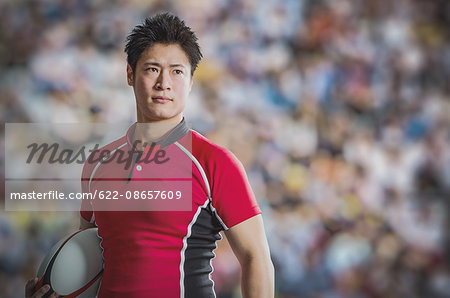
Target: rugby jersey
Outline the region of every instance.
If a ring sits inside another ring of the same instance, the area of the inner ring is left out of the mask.
[[[157,147],[174,154],[182,154],[188,158],[190,165],[189,184],[192,200],[187,211],[108,211],[96,210],[96,201],[83,201],[80,213],[85,220],[95,223],[98,227],[98,233],[102,240],[104,271],[98,297],[165,297],[215,297],[214,284],[210,276],[213,270],[211,262],[215,255],[216,241],[221,239],[220,232],[261,213],[249,183],[243,166],[231,152],[211,142],[195,131],[188,129],[184,120],[156,143]],[[164,164],[146,163],[138,160],[129,168],[117,165],[105,158],[97,163],[85,163],[82,176],[82,188],[84,192],[94,192],[107,186],[124,191],[142,190],[151,182],[153,187],[156,180],[147,181],[138,177],[155,177],[155,172],[179,176],[185,175],[185,169],[179,169],[172,164],[169,169],[164,169]],[[100,150],[112,152],[118,148],[130,150],[135,150],[132,142],[135,123],[124,137],[109,144]],[[182,180],[186,181],[186,174]],[[114,177],[119,179],[108,179]]]

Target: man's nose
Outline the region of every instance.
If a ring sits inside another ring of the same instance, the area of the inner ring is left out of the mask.
[[[157,88],[155,89],[163,90],[170,89],[171,87],[171,81],[170,77],[168,73],[164,71],[161,71],[157,79],[155,87]]]

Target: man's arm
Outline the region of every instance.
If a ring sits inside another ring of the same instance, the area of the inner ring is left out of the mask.
[[[233,251],[241,265],[242,271],[242,293],[244,298],[269,298],[274,297],[274,270],[265,233],[261,215],[256,215],[249,219],[234,226],[225,232],[227,238]]]
[[[87,221],[82,217],[80,215],[80,229],[82,229],[96,227],[96,225]]]

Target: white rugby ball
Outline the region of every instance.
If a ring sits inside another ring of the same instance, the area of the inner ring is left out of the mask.
[[[78,231],[62,239],[52,247],[50,251],[43,260],[38,270],[37,276],[39,280],[37,288],[45,284],[49,284],[53,290],[66,297],[74,297],[89,298],[96,297],[100,284],[103,271],[103,266],[102,249],[100,245],[101,239],[98,235],[98,228],[90,228]]]

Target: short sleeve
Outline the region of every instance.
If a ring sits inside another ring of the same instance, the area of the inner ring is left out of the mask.
[[[227,228],[229,228],[261,213],[261,211],[256,201],[254,194],[250,185],[244,168],[241,162],[229,151],[223,148],[218,148],[212,155],[210,161],[210,170],[211,180],[212,204],[221,220]]]

